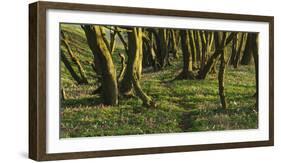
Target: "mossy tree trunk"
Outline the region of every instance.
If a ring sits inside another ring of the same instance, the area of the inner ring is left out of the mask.
[[[126,59],[124,54],[122,53],[118,53],[118,54],[120,58],[121,65],[121,69],[118,76],[118,82],[119,82],[123,79],[126,68]]]
[[[110,34],[110,52],[112,55],[115,49],[116,43],[116,38],[117,32],[115,31],[111,31]]]
[[[182,72],[174,79],[194,79],[193,70],[193,66],[192,61],[193,63],[192,56],[188,49],[188,34],[186,30],[181,30],[180,33],[181,39],[181,43],[183,58],[183,68]]]
[[[126,70],[123,80],[120,83],[120,90],[122,93],[126,93],[129,91],[131,92],[133,87],[136,94],[142,101],[144,106],[151,106],[154,104],[151,97],[148,96],[142,89],[140,83],[141,76],[142,70],[143,49],[143,33],[142,28],[139,28],[136,27],[132,28],[132,31],[128,32],[128,59],[127,63]]]
[[[203,49],[202,44],[201,40],[202,42],[200,35],[200,31],[194,31],[195,42],[197,50],[197,52],[194,57],[194,64],[195,68],[198,68],[200,65],[200,63],[202,55],[202,47]]]
[[[134,88],[135,91],[137,96],[142,100],[144,106],[153,106],[154,104],[151,97],[146,94],[142,89],[140,84],[140,80],[142,71],[142,67],[143,51],[143,47],[142,49],[143,44],[142,37],[143,39],[142,29],[140,28],[133,28],[133,31],[130,33],[128,35],[129,47],[128,45],[129,52],[132,57],[133,63],[133,75],[132,79]]]
[[[80,83],[78,84],[88,84],[88,81],[84,70],[79,60],[74,53],[71,48],[68,42],[68,38],[67,37],[63,31],[61,31],[61,41],[64,46],[66,49],[72,61],[77,67],[81,77]]]
[[[111,55],[110,50],[106,44],[103,29],[104,27],[100,26],[85,25],[81,26],[85,33],[87,40],[89,46],[95,58],[95,60],[98,60],[99,65],[101,69],[100,68],[101,74],[101,80],[102,95],[104,102],[104,104],[109,105],[114,105],[118,104],[118,89],[117,85],[116,72]]]
[[[63,62],[66,68],[72,77],[77,83],[78,84],[83,84],[83,82],[79,75],[76,73],[72,67],[70,62],[65,55],[61,49],[60,51],[61,61]]]
[[[192,30],[187,30],[188,34],[189,43],[191,55],[192,55],[193,67],[196,67],[197,66],[195,62],[196,62],[195,56],[197,55],[197,50],[198,50],[196,45],[194,35],[194,31]]]
[[[146,31],[148,32],[148,37],[147,44],[149,47],[148,46],[149,50],[148,53],[150,54],[151,58],[151,63],[154,71],[158,71],[160,68],[161,67],[157,59],[156,48],[156,43],[154,34],[150,31]]]
[[[224,85],[225,85],[224,81],[225,67],[226,69],[225,63],[225,59],[226,49],[225,47],[222,51],[222,53],[220,55],[220,63],[218,77],[219,89],[219,93],[222,109],[226,109],[227,108],[227,104],[225,94],[225,89]],[[222,41],[219,41],[219,45],[221,48],[221,45],[225,45],[225,40],[224,38],[226,37],[226,33],[225,32],[221,33],[220,31],[219,36],[220,38],[218,39]]]

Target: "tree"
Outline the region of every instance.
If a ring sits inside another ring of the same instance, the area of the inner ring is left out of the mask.
[[[258,57],[259,53],[258,48],[258,34],[256,33],[250,33],[247,35],[253,35],[251,36],[253,40],[252,44],[253,50],[253,55],[255,67],[255,73],[256,87],[256,91],[255,95],[256,99],[256,108],[258,111],[258,94],[259,96],[258,87],[258,76],[259,78],[258,71]]]
[[[74,70],[71,65],[70,61],[68,60],[66,56],[62,50],[60,50],[61,61],[63,62],[66,68],[72,77],[77,83],[78,84],[83,84],[83,81],[79,76]]]
[[[80,74],[81,78],[80,78],[78,83],[81,84],[88,84],[88,81],[84,70],[79,60],[71,49],[71,48],[68,42],[68,38],[67,37],[63,31],[61,31],[61,41],[64,46],[66,49],[72,61],[77,67]],[[70,70],[69,67],[68,70]]]
[[[241,37],[239,42],[239,39],[237,39],[236,46],[238,46],[238,49],[236,49],[234,60],[234,64],[233,62],[234,68],[237,68],[240,62],[241,55],[242,51],[242,49],[244,42],[244,38],[246,35],[245,33],[241,33]]]
[[[252,63],[253,59],[253,51],[254,47],[253,46],[253,42],[257,41],[255,40],[255,36],[253,34],[249,33],[247,37],[247,39],[244,52],[241,60],[241,64],[244,65],[250,65],[248,64]]]
[[[222,109],[226,109],[227,108],[227,104],[224,89],[224,82],[225,66],[225,60],[226,48],[223,48],[222,53],[220,55],[220,66],[218,75],[219,87],[219,93]],[[226,32],[222,32],[224,33],[219,32],[218,36],[220,37],[216,38],[218,43],[219,43],[219,47],[221,47],[225,46],[226,36],[227,35]]]
[[[195,39],[195,34],[193,33],[196,33],[192,30],[187,30],[188,34],[188,38],[187,38],[189,43],[190,51],[190,52],[192,56],[192,61],[193,61],[192,65],[193,67],[197,67],[196,62],[197,49],[197,45]]]
[[[202,69],[198,72],[197,79],[205,79],[206,77],[214,66],[215,66],[216,61],[219,56],[223,51],[226,46],[233,40],[233,37],[238,33],[232,32],[231,33],[228,37],[224,38],[225,40],[225,44],[219,44],[218,39],[215,39],[215,50],[211,56],[210,54],[210,56],[203,69]],[[216,37],[218,37],[218,32],[215,32],[214,35]]]
[[[170,46],[169,47],[170,50],[169,51],[174,55],[172,56],[176,59],[179,58],[179,53],[178,55],[179,49],[178,45],[179,43],[179,36],[178,32],[179,34],[178,30],[174,29],[170,29],[169,31],[170,35],[168,36],[170,36],[169,43]]]
[[[126,32],[128,33],[128,59],[126,68],[123,80],[120,83],[120,90],[122,94],[130,92],[134,89],[137,96],[143,101],[143,105],[148,106],[153,106],[154,104],[151,97],[148,96],[142,89],[140,83],[141,76],[142,70],[143,49],[142,47],[143,45],[143,37],[142,28],[133,27],[130,31]]]
[[[194,79],[195,76],[194,75],[192,71],[193,71],[193,66],[192,61],[193,63],[192,56],[189,51],[188,46],[188,35],[187,30],[182,30],[180,31],[181,43],[183,58],[183,68],[182,72],[174,79]]]
[[[101,74],[101,83],[102,95],[104,102],[104,104],[109,105],[114,105],[118,104],[118,89],[116,76],[116,72],[111,55],[110,50],[108,47],[104,37],[104,33],[103,28],[105,27],[93,25],[83,25],[81,26],[85,33],[87,40],[89,46],[95,58],[96,63],[95,67],[99,67],[100,69],[99,70]]]

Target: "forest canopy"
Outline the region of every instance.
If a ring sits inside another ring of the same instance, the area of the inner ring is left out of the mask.
[[[81,137],[161,133],[187,132],[219,130],[250,129],[258,127],[258,110],[257,106],[258,92],[258,33],[227,31],[213,31],[207,30],[142,27],[116,26],[60,23],[60,61],[61,81],[60,86],[61,90],[61,137]]]

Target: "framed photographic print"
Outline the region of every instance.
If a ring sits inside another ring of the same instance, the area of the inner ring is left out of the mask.
[[[29,158],[36,160],[51,160],[160,153],[250,147],[269,146],[274,145],[274,117],[273,113],[274,87],[273,57],[274,51],[274,18],[270,16],[247,15],[203,12],[125,7],[49,2],[37,2],[29,5]]]

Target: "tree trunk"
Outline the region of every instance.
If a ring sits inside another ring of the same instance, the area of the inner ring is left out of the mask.
[[[253,42],[255,42],[254,38],[253,38],[255,34],[253,33],[249,33],[247,37],[247,39],[244,52],[241,60],[241,64],[244,65],[248,65],[252,63],[253,59]]]
[[[183,58],[183,68],[182,72],[174,79],[193,79],[195,78],[192,71],[193,71],[193,66],[192,61],[193,63],[192,56],[189,52],[188,47],[188,39],[187,31],[185,30],[181,30],[180,33],[181,39],[181,43]]]
[[[189,42],[191,50],[190,50],[191,52],[193,64],[193,67],[196,67],[197,66],[195,62],[196,62],[196,58],[195,57],[197,54],[197,49],[194,36],[194,31],[192,30],[188,30]]]
[[[95,57],[95,60],[99,60],[100,65],[101,69],[101,79],[102,95],[104,102],[104,104],[109,105],[114,105],[118,104],[118,89],[117,85],[116,72],[111,55],[110,51],[105,42],[104,38],[103,27],[99,26],[83,25],[85,26],[80,26],[82,27],[84,31],[90,48]]]
[[[61,88],[61,98],[63,101],[66,100],[66,94],[64,88]]]
[[[226,52],[226,48],[224,48],[220,56],[220,66],[218,75],[219,89],[219,93],[222,109],[226,109],[227,108],[227,104],[225,94],[224,81],[225,67],[226,69],[225,64],[225,55],[227,51]],[[220,40],[222,40],[219,44],[219,46],[223,45],[224,47],[225,43],[225,39],[222,39],[226,37],[226,33],[224,32],[219,34],[221,38]]]
[[[64,44],[67,51],[70,57],[73,62],[77,67],[81,77],[81,83],[79,84],[88,84],[88,81],[84,70],[78,59],[75,55],[73,51],[72,51],[67,39],[67,38],[64,33],[65,32],[61,31],[61,36],[62,36],[61,40],[63,44]]]
[[[200,31],[200,35],[202,48],[201,61],[200,67],[201,71],[203,69],[205,65],[206,55],[208,48],[208,43],[209,33],[206,31]]]
[[[141,77],[142,67],[142,60],[143,56],[142,51],[142,43],[143,45],[142,36],[142,29],[140,28],[135,28],[137,27],[133,28],[132,32],[128,32],[128,58],[127,71],[127,75],[124,77],[125,80],[130,81],[131,85],[133,85],[134,91],[135,89],[136,94],[142,101],[144,106],[151,106],[154,104],[152,100],[141,88],[139,81]],[[126,76],[127,79],[125,79]]]
[[[219,45],[218,32],[215,32],[214,35],[216,47],[216,49],[215,51],[208,60],[206,64],[203,69],[199,71],[197,78],[200,79],[205,79],[206,77],[209,73],[215,64],[216,61],[219,56],[223,51],[226,46],[233,40],[233,37],[237,34],[233,32],[226,38],[226,37],[222,39],[225,39],[225,44],[223,45]],[[224,43],[224,40],[223,41]]]
[[[178,58],[179,58],[178,50],[179,52],[178,45],[178,41],[177,32],[178,34],[177,30],[173,29],[171,31],[171,42],[172,46],[171,44],[172,48],[172,51],[173,57],[177,59]]]
[[[161,68],[164,68],[169,62],[169,53],[168,48],[167,33],[167,29],[165,29],[161,28],[160,30],[159,28],[159,36],[160,50],[160,54],[161,58],[159,62],[161,66]]]
[[[256,110],[258,110],[258,96],[259,98],[258,85],[259,85],[258,80],[259,76],[258,71],[259,67],[258,66],[258,58],[259,54],[258,47],[258,35],[256,32],[255,34],[251,34],[254,36],[252,36],[253,41],[252,44],[253,42],[252,48],[253,46],[253,55],[255,67],[255,73],[256,87],[256,91],[255,95],[256,99]]]
[[[121,53],[118,53],[119,57],[120,57],[121,65],[121,69],[118,76],[118,80],[119,82],[123,79],[126,67],[126,62],[125,55]]]
[[[224,50],[224,51],[221,55],[220,58],[220,66],[218,75],[219,87],[219,93],[222,109],[226,109],[227,107],[226,99],[224,89],[225,89],[224,86],[224,80],[225,66],[225,62],[224,57],[226,52],[225,52],[227,50]]]
[[[236,55],[234,61],[234,68],[237,68],[240,62],[242,47],[243,46],[245,33],[242,33],[241,36],[238,48],[236,52]]]
[[[116,41],[116,36],[117,32],[115,30],[114,32],[110,32],[110,52],[112,55],[115,49]]]
[[[200,61],[202,60],[200,60],[202,56],[202,47],[203,49],[202,44],[201,40],[202,42],[200,35],[200,31],[196,30],[198,31],[194,31],[195,39],[196,49],[197,47],[197,53],[195,54],[194,63],[195,66],[193,67],[198,68],[200,65]]]
[[[70,74],[77,83],[78,84],[82,84],[83,82],[81,78],[76,73],[72,67],[69,61],[65,55],[62,50],[60,50],[61,60],[64,64],[66,68],[69,72]]]
[[[230,65],[234,65],[236,56],[237,54],[237,46],[238,42],[237,44],[238,40],[237,35],[233,38],[232,44],[232,48],[230,60]]]

